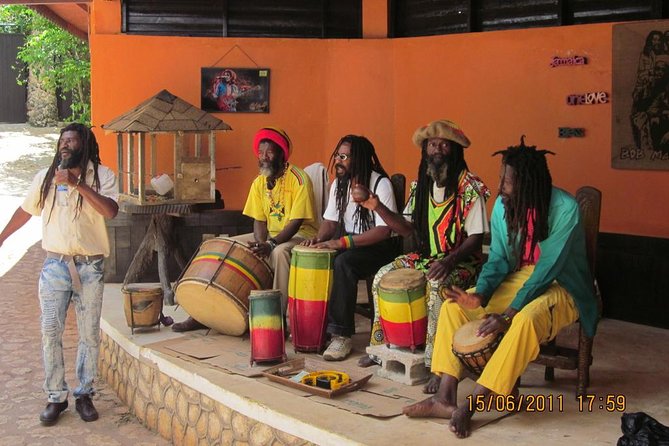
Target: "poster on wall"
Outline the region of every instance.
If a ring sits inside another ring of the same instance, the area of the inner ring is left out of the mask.
[[[613,25],[612,108],[612,167],[623,169],[669,170],[669,20]]]
[[[239,68],[209,67],[201,69],[201,109],[208,112],[217,113],[269,113],[269,84],[270,70],[266,68]]]

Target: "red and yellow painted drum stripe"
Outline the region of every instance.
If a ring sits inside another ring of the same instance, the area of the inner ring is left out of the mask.
[[[426,289],[424,284],[411,289],[385,289],[379,286],[379,313],[381,325],[383,329],[387,343],[402,347],[409,347],[413,349],[417,346],[423,345],[426,341],[427,325]]]
[[[327,316],[327,304],[333,280],[333,266],[336,250],[320,249],[298,246],[292,249],[290,274],[288,288],[288,302],[292,339],[295,350],[305,352],[320,351],[324,345]]]
[[[256,290],[261,288],[260,280],[251,267],[239,259],[229,257],[225,258],[223,268],[228,269],[238,275],[243,280],[248,283],[251,288]],[[217,263],[221,262],[221,253],[217,252],[204,252],[199,254],[192,260],[191,265],[195,265],[206,262]]]
[[[278,290],[255,290],[250,292],[249,299],[249,320],[251,347],[251,363],[256,362],[273,361],[280,360],[285,358],[285,340],[283,326],[283,318],[281,308],[281,292]]]

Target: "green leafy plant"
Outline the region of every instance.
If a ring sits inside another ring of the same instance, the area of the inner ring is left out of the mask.
[[[54,92],[58,91],[63,97],[69,93],[72,97],[72,121],[90,123],[90,60],[88,44],[64,30],[28,7],[15,5],[0,6],[0,32],[9,32],[20,33],[26,36],[25,44],[19,49],[18,57],[40,81],[44,87]],[[24,70],[15,67],[19,73],[17,80],[21,85],[28,80]]]

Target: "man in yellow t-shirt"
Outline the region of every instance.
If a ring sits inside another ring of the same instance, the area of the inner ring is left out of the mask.
[[[281,290],[284,315],[287,305],[287,292],[289,275],[291,250],[295,245],[316,236],[318,230],[315,221],[312,186],[309,176],[301,169],[287,162],[293,148],[290,139],[283,130],[272,127],[259,129],[254,138],[254,151],[258,159],[260,174],[252,183],[243,213],[255,220],[253,233],[236,236],[234,239],[248,244],[255,254],[266,259],[274,272],[273,288]],[[192,317],[181,323],[174,324],[173,331],[187,331],[205,327]]]

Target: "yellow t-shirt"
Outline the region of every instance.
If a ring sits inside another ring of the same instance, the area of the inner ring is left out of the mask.
[[[314,238],[318,232],[314,219],[312,184],[310,178],[302,169],[289,164],[284,174],[277,181],[275,186],[271,191],[267,189],[266,176],[259,175],[252,184],[244,209],[243,214],[259,221],[267,222],[268,231],[271,237],[276,236],[290,220],[300,219],[304,220],[297,235],[306,238]]]

